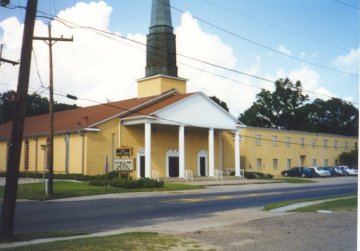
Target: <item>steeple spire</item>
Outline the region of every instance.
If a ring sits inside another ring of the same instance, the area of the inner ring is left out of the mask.
[[[147,36],[147,56],[146,73],[146,77],[154,76],[159,74],[168,76],[177,77],[176,54],[176,39],[173,30],[171,18],[170,4],[170,0],[152,0],[152,5],[151,20],[150,24],[149,33]]]

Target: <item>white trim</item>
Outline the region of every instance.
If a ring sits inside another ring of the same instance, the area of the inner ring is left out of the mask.
[[[172,90],[172,91],[164,93],[160,95],[156,96],[152,99],[143,103],[140,104],[134,107],[132,107],[103,120],[99,121],[94,124],[93,124],[88,127],[93,127],[106,122],[117,117],[120,117],[130,112],[131,113],[141,109],[155,102],[156,103],[157,101],[169,96],[169,97],[173,95],[174,93],[181,94],[176,90]],[[121,101],[125,101],[127,100],[123,100]],[[118,102],[114,102],[112,103],[116,103]],[[105,105],[107,104],[102,104]],[[123,108],[118,108],[121,109]]]
[[[161,74],[156,74],[158,75],[154,75],[152,76],[139,79],[135,80],[138,82],[144,81],[147,80],[154,79],[160,77],[162,77],[172,79],[184,81],[188,81],[188,79],[177,77],[170,76]]]
[[[240,129],[237,129],[235,133],[235,155],[235,176],[239,177],[240,175],[241,177],[241,171],[240,154]]]
[[[137,150],[136,162],[137,172],[137,178],[141,178],[141,174],[140,170],[141,172],[140,165],[141,165],[140,162],[140,158],[143,156],[145,156],[145,152],[144,148],[141,148]]]
[[[155,118],[150,116],[146,116],[142,115],[141,116],[137,116],[133,117],[125,118],[122,119],[122,124],[125,125],[135,125],[139,124],[152,123],[158,119]]]
[[[175,149],[172,148],[170,149],[166,152],[166,177],[170,177],[169,174],[169,157],[179,157],[179,152]],[[179,175],[180,177],[180,173],[179,171]],[[179,167],[180,169],[180,166]]]
[[[225,110],[220,106],[216,103],[204,93],[202,91],[198,91],[178,101],[171,104],[156,111],[150,114],[150,115],[154,115],[157,113],[170,108],[173,106],[177,105],[179,103],[184,102],[184,101],[193,97],[199,95],[204,97],[209,101],[218,109],[225,113],[228,116],[235,121],[234,127],[239,126],[244,126],[241,122],[236,119],[233,115]],[[223,128],[226,129],[228,128]]]
[[[121,128],[121,119],[119,119],[118,128],[118,147],[121,147],[122,143],[121,145],[121,131],[122,133]]]
[[[197,162],[198,176],[201,176],[200,165],[200,158],[203,157],[205,158],[205,176],[208,176],[208,151],[206,150],[202,150],[198,152],[197,157]]]
[[[185,128],[182,124],[180,127],[179,125],[179,177],[181,178],[185,178]]]
[[[214,177],[215,173],[214,149],[214,129],[212,128],[209,129],[208,137],[208,141],[209,157],[209,177]]]
[[[145,177],[147,178],[151,178],[151,123],[147,123],[149,122],[145,123]]]

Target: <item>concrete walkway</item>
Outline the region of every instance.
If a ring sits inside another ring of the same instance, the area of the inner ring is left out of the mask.
[[[310,201],[293,204],[286,206],[270,210],[270,212],[287,212],[300,208],[314,205],[319,204],[330,201],[333,201],[338,199],[340,198],[333,198],[329,199],[313,201]],[[341,197],[344,199],[351,198],[355,196],[348,196],[346,197]],[[320,211],[323,212],[331,212],[329,211]]]

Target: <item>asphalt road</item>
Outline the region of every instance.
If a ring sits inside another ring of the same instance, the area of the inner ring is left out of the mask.
[[[240,185],[236,191],[228,192],[219,192],[192,194],[173,194],[158,196],[133,197],[129,196],[88,200],[70,201],[48,201],[44,202],[32,201],[21,201],[17,203],[15,226],[15,233],[36,232],[75,231],[97,232],[131,227],[146,226],[171,220],[173,221],[192,218],[205,217],[213,213],[229,210],[263,206],[269,203],[299,199],[305,199],[325,196],[346,195],[357,192],[357,183],[349,183],[347,184],[332,184],[328,185],[320,184],[292,187],[273,188],[271,184],[267,185],[265,189],[257,189],[242,191]]]

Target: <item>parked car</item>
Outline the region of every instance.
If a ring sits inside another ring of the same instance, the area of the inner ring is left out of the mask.
[[[329,171],[331,174],[331,176],[338,176],[338,174],[335,170],[334,167],[319,167],[320,169]]]
[[[281,172],[281,175],[287,177],[297,177],[310,178],[314,177],[314,173],[309,168],[303,167],[293,167],[293,168]]]
[[[334,170],[337,174],[339,176],[343,176],[348,175],[340,166],[336,166],[335,165]]]
[[[357,176],[358,174],[358,170],[356,169],[351,168],[348,166],[336,166],[339,168],[343,171],[344,175],[346,175]]]
[[[316,176],[321,177],[330,177],[331,175],[330,171],[328,171],[318,167],[310,167],[316,174]]]

